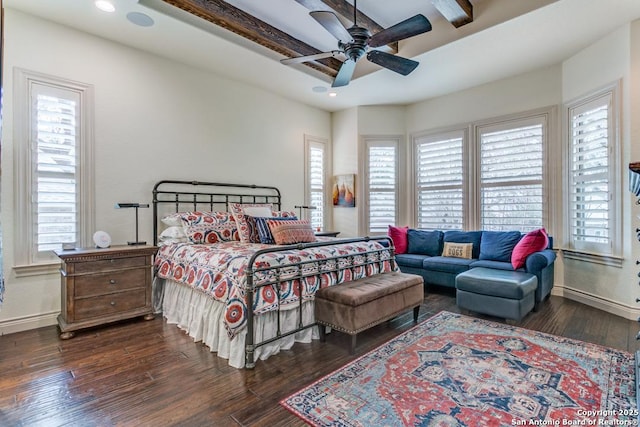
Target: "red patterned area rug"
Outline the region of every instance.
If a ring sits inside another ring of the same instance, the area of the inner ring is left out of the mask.
[[[474,426],[489,427],[525,425],[637,425],[637,410],[635,401],[634,356],[629,353],[574,340],[446,312],[442,312],[280,402],[287,409],[313,426]]]

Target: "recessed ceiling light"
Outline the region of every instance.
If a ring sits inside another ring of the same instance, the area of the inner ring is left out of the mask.
[[[115,7],[111,1],[105,0],[96,0],[94,4],[99,9],[105,12],[113,12],[115,11]]]
[[[327,91],[327,88],[323,86],[316,86],[312,88],[313,92],[318,93],[323,93]]]
[[[329,95],[331,97],[336,97],[337,95],[337,93],[335,92],[329,92],[328,96]]]
[[[144,27],[149,27],[154,24],[154,20],[146,14],[138,12],[129,12],[126,16],[129,21],[136,25]]]

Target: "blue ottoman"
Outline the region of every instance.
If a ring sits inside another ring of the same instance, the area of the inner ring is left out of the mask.
[[[456,288],[456,302],[458,307],[472,311],[497,317],[519,321],[535,307],[535,291],[537,287],[537,277],[532,274],[521,272],[478,267],[457,275],[455,280]]]

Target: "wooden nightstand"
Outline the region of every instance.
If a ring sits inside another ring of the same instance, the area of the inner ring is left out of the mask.
[[[146,320],[154,319],[151,299],[152,285],[152,270],[153,256],[157,250],[157,246],[143,246],[113,246],[105,249],[91,248],[55,251],[56,255],[63,260],[60,271],[61,275],[61,313],[58,317],[58,323],[61,331],[60,339],[68,339],[74,337],[74,331],[143,315]]]

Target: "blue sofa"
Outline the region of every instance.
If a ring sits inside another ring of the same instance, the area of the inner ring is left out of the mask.
[[[537,277],[538,284],[535,294],[535,300],[536,306],[549,295],[553,286],[554,276],[554,264],[556,255],[552,248],[552,240],[550,236],[548,248],[531,254],[526,258],[524,267],[515,270],[511,262],[511,256],[514,248],[524,235],[517,231],[432,231],[409,229],[407,233],[407,253],[396,255],[396,262],[402,272],[420,275],[424,278],[425,285],[434,285],[456,288],[456,276],[461,273],[477,267],[499,270],[518,271],[532,274]],[[460,243],[472,243],[472,259],[454,257],[442,256],[445,242]]]

